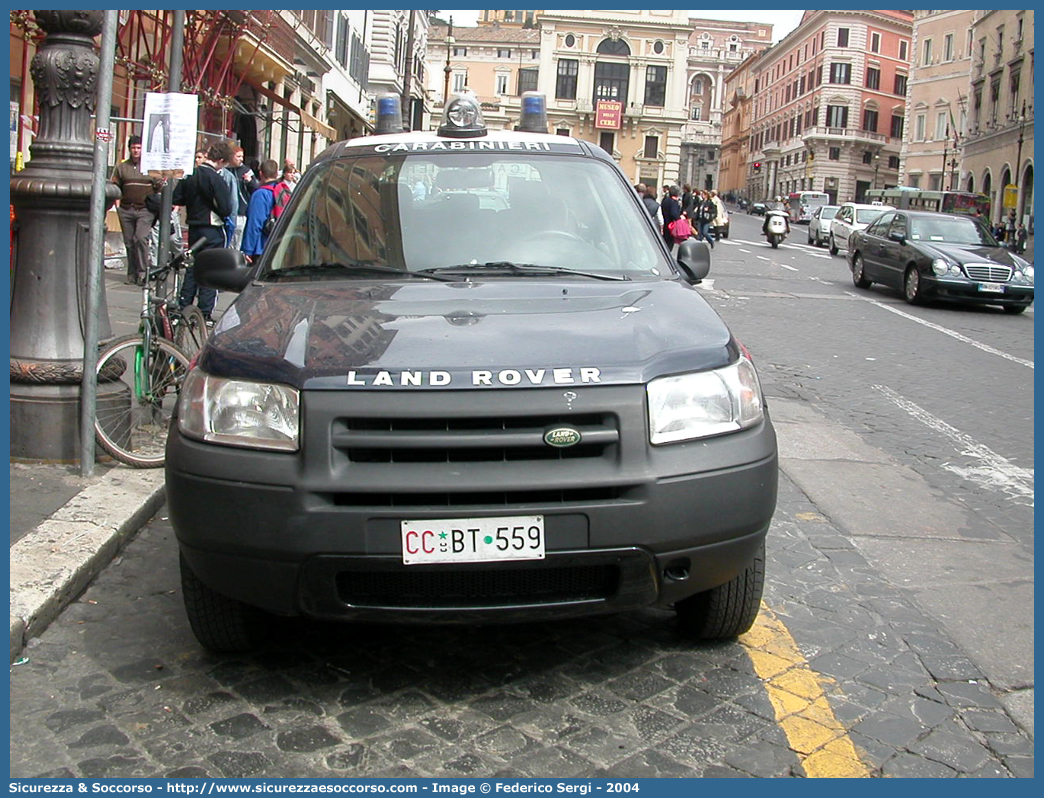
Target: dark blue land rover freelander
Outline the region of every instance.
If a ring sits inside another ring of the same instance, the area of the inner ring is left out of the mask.
[[[749,629],[758,613],[763,585],[765,540],[777,497],[777,443],[752,360],[694,287],[709,271],[706,244],[688,240],[673,258],[626,177],[607,153],[587,142],[546,134],[540,97],[527,96],[518,131],[486,131],[473,96],[453,98],[439,132],[393,133],[338,142],[311,164],[259,262],[249,265],[234,250],[206,250],[195,259],[198,282],[239,293],[186,378],[166,454],[167,491],[178,541],[187,616],[201,645],[217,651],[249,647],[263,630],[265,613],[357,621],[490,622],[546,620],[651,607],[674,608],[682,632],[697,639],[731,638]]]

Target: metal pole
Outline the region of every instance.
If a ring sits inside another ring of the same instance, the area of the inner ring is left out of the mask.
[[[168,84],[168,91],[172,93],[180,91],[181,81],[185,10],[174,10],[173,17],[172,46],[170,60],[170,74]],[[159,223],[159,243],[157,257],[158,261],[157,265],[166,263],[170,253],[170,238],[173,185],[173,179],[169,179],[164,184],[161,197],[161,209]]]
[[[453,22],[452,15],[449,19],[448,33],[446,39],[447,54],[446,55],[446,61],[444,69],[444,84],[443,113],[448,102],[448,98],[451,68],[450,64],[451,60],[451,54],[453,42]]]
[[[413,131],[411,110],[411,78],[413,65],[414,37],[415,18],[416,10],[410,9],[408,17],[408,30],[406,48],[406,52],[401,103],[401,108],[403,120],[403,129],[407,131]]]
[[[109,129],[118,11],[108,9],[105,13],[102,28],[97,103],[97,116],[93,158],[93,175],[89,224],[89,242],[87,312],[85,318],[80,430],[81,442],[80,473],[84,478],[93,475],[95,456],[95,429],[97,385],[95,368],[98,358],[98,320],[102,287],[106,198],[105,188],[108,156],[108,142],[111,137]]]

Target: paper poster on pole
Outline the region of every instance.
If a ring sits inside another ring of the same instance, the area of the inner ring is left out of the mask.
[[[10,101],[10,157],[12,162],[15,160],[18,153],[17,138],[18,125],[20,113],[20,107],[18,102]]]
[[[179,177],[193,173],[198,111],[198,96],[193,94],[147,92],[145,100],[144,121],[142,140],[141,171],[148,174],[157,173]]]

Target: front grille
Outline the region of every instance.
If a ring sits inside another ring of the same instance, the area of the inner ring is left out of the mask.
[[[340,572],[335,579],[341,601],[356,607],[439,608],[468,607],[490,607],[607,599],[615,593],[619,579],[619,568],[613,565],[526,568],[514,570],[501,567],[487,570],[429,571],[378,571]]]
[[[592,488],[501,491],[424,492],[420,489],[403,492],[342,492],[319,494],[335,506],[361,508],[396,508],[489,507],[538,506],[612,502],[621,499],[622,490],[614,487],[590,487]]]
[[[964,268],[970,279],[988,282],[1006,282],[1010,280],[1012,275],[1012,269],[1006,266],[986,264],[966,264]]]
[[[568,460],[601,457],[620,440],[616,419],[607,413],[589,415],[458,418],[342,418],[335,421],[332,438],[333,447],[353,463],[434,463]],[[551,447],[543,441],[546,430],[565,424],[581,433],[579,444],[564,448]]]

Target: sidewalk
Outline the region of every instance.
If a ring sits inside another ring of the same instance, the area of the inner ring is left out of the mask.
[[[15,660],[32,637],[39,635],[64,607],[83,591],[98,572],[104,569],[130,537],[161,507],[165,499],[163,469],[136,469],[107,460],[96,464],[92,478],[81,478],[79,464],[11,461],[10,468],[11,507],[10,598],[11,661]],[[126,272],[123,257],[107,257],[104,282],[113,337],[131,333],[138,327],[141,298],[140,287],[123,284]],[[236,295],[225,292],[218,297],[217,317],[226,309]]]

